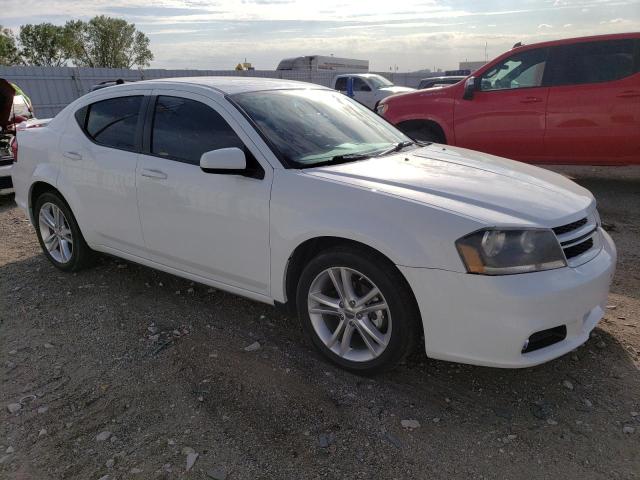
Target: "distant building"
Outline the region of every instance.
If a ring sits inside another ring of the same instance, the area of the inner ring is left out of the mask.
[[[471,72],[473,72],[477,70],[483,66],[488,62],[484,61],[465,61],[459,63],[459,70],[467,70]]]
[[[365,73],[369,71],[369,61],[328,56],[311,55],[313,56],[305,56],[283,59],[279,64],[276,70],[313,71],[327,71],[357,73]]]

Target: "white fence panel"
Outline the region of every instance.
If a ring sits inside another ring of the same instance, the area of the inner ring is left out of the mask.
[[[0,67],[0,78],[4,78],[19,85],[32,100],[38,118],[52,117],[74,100],[89,92],[93,86],[103,81],[121,79],[133,81],[162,78],[197,76],[230,76],[275,78],[302,81],[330,87],[336,72],[324,71],[275,71],[261,70],[245,71],[223,70],[175,70],[153,69],[139,70],[96,68],[55,67]],[[381,74],[396,84],[416,88],[422,76],[414,74],[381,72]]]

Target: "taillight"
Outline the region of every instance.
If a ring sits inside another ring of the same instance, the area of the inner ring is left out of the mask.
[[[15,164],[18,160],[18,146],[17,137],[15,136],[11,139],[10,143],[10,147],[12,152],[13,157],[13,161]]]

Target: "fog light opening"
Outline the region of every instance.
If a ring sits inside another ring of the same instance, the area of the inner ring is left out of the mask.
[[[522,355],[551,346],[564,340],[567,336],[567,329],[565,325],[561,325],[550,329],[540,331],[533,334],[525,341],[522,351]]]

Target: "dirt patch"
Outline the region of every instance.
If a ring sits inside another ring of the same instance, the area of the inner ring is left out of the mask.
[[[34,231],[9,197],[0,197],[0,478],[15,479],[160,479],[189,478],[270,479],[352,478],[357,479],[502,478],[638,478],[640,474],[640,266],[640,168],[607,169],[560,169],[596,194],[603,220],[611,227],[620,257],[607,314],[587,344],[571,354],[540,367],[514,371],[466,366],[432,360],[418,352],[396,371],[373,378],[361,378],[332,367],[304,342],[296,320],[278,313],[275,309],[150,269],[106,257],[94,268],[70,276],[55,270],[40,253]],[[418,420],[419,428],[403,428],[401,420]],[[243,348],[257,341],[262,348],[247,353]],[[184,472],[193,453],[198,455],[191,470]],[[10,414],[8,404],[19,404],[20,409]]]

